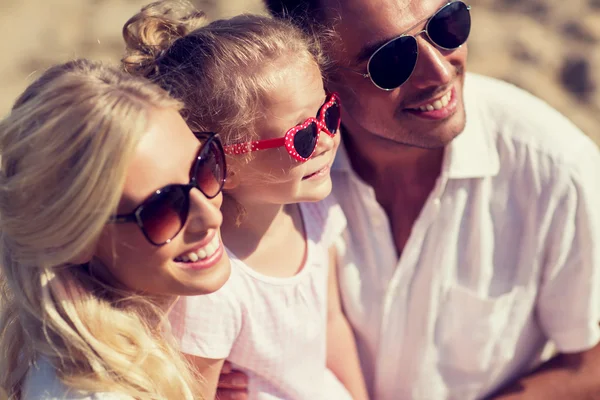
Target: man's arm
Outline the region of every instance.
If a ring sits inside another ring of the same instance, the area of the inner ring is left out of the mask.
[[[589,350],[572,354],[559,354],[542,365],[530,374],[511,384],[489,399],[498,400],[580,400],[589,400],[600,399],[600,344]]]
[[[330,250],[330,269],[328,283],[328,299],[327,340],[327,367],[331,370],[350,393],[355,400],[367,400],[368,396],[359,360],[354,337],[350,326],[342,310],[339,294],[337,275],[337,256],[334,246]]]
[[[229,362],[225,361],[221,370],[221,376],[220,374],[217,390],[217,395],[216,399],[221,400],[248,400],[248,379],[247,375],[240,371],[233,370]]]

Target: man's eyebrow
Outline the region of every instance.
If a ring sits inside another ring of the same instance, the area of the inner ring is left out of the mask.
[[[386,38],[369,44],[369,43],[362,47],[355,59],[357,65],[362,63],[368,60],[375,51],[385,44],[397,37],[398,36],[393,36],[395,37]]]
[[[402,34],[379,40],[370,44],[366,44],[360,51],[357,56],[355,60],[356,64],[360,64],[369,59],[374,52],[382,46],[394,39],[405,35],[409,32],[413,30],[422,23],[426,21],[432,17],[431,15],[424,18],[402,33]],[[446,4],[455,1],[453,0],[449,0]]]

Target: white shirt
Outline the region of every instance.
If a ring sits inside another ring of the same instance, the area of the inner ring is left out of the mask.
[[[132,397],[114,393],[97,392],[93,393],[80,391],[70,388],[60,381],[53,366],[46,358],[42,357],[33,365],[29,369],[23,388],[21,400],[134,400]]]
[[[307,246],[306,262],[300,272],[290,278],[281,278],[266,276],[254,270],[230,253],[232,272],[229,281],[217,292],[206,295],[182,298],[175,306],[170,314],[173,332],[179,343],[183,352],[209,359],[228,359],[237,369],[247,373],[249,380],[249,398],[265,400],[281,399],[296,400],[349,400],[350,396],[346,389],[326,367],[327,282],[329,273],[329,249],[345,228],[346,223],[340,206],[327,199],[318,203],[301,204],[300,208],[306,232]]]
[[[343,260],[339,274],[344,308],[357,336],[359,352],[372,399],[475,400],[529,371],[549,339],[562,352],[577,352],[591,348],[599,342],[600,202],[600,156],[596,145],[556,111],[534,97],[506,83],[468,73],[465,88],[467,128],[446,148],[441,175],[415,224],[399,261],[387,217],[375,198],[374,191],[353,173],[342,145],[332,171],[335,193],[348,219],[345,241],[337,244]]]

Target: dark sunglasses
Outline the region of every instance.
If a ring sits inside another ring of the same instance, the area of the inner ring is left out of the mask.
[[[155,246],[159,246],[169,243],[184,227],[188,216],[190,204],[190,191],[194,188],[198,189],[209,199],[216,197],[221,191],[225,182],[226,174],[226,167],[224,151],[218,135],[213,133],[194,133],[200,139],[207,138],[201,146],[190,171],[190,181],[187,185],[179,184],[169,185],[157,190],[131,213],[114,216],[108,221],[114,223],[125,223],[136,222],[148,241]]]
[[[291,157],[300,162],[307,161],[313,154],[317,146],[321,130],[325,132],[330,136],[334,137],[339,129],[341,121],[341,105],[339,97],[337,93],[330,93],[317,113],[316,118],[310,117],[303,122],[289,129],[282,138],[271,139],[228,145],[224,147],[225,153],[235,155],[247,153],[255,151],[282,147],[284,146]]]
[[[416,36],[425,33],[433,44],[444,50],[454,50],[463,45],[468,39],[471,27],[470,6],[461,1],[454,1],[446,4],[435,12],[428,20],[425,29],[413,35],[403,34],[387,42],[377,49],[370,57],[367,64],[367,73],[352,71],[370,79],[375,86],[383,90],[389,91],[397,88],[404,84],[412,74],[418,61],[418,46]],[[419,25],[424,21],[420,21],[415,27]]]

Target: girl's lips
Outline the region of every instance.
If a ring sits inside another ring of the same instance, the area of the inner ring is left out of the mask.
[[[308,180],[320,178],[324,177],[329,175],[330,169],[330,165],[327,165],[322,168],[310,174],[303,177],[302,180]]]

